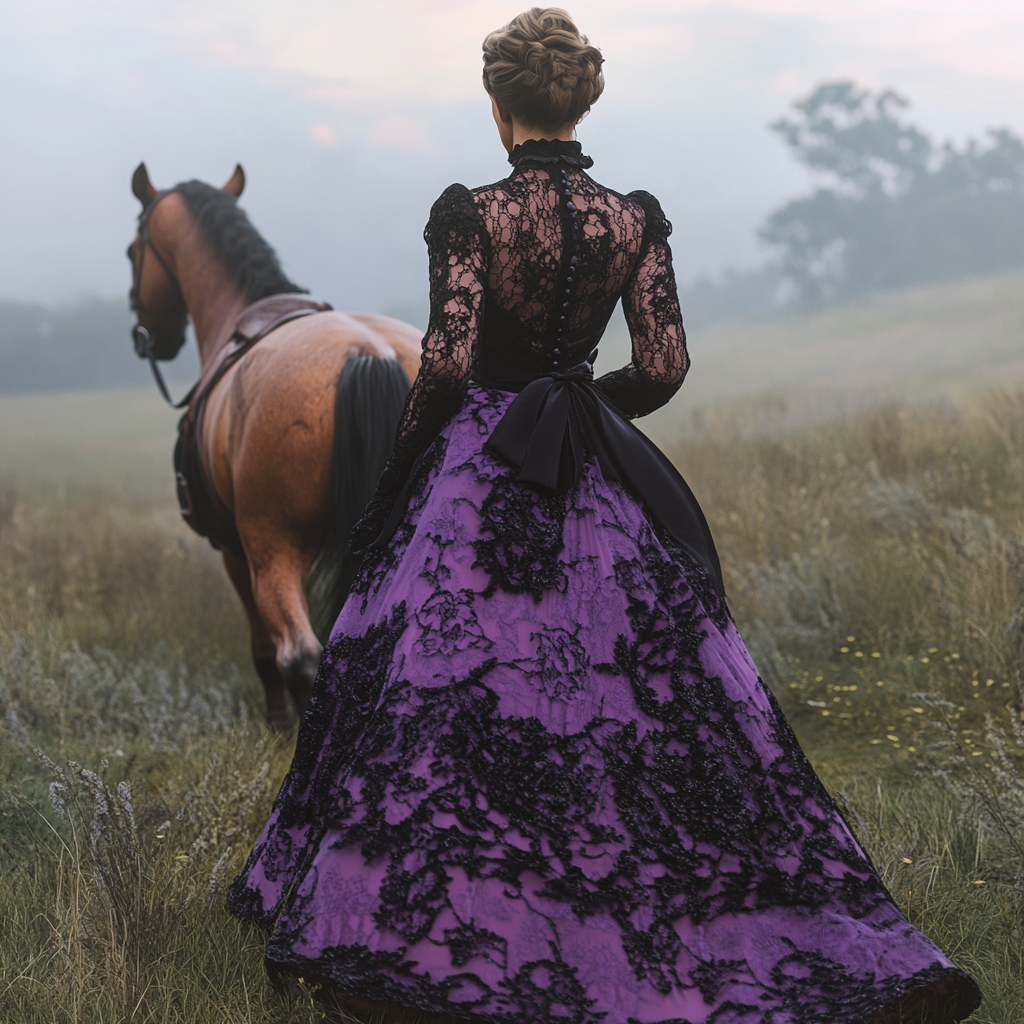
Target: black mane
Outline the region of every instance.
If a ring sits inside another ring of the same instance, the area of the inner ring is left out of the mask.
[[[285,276],[276,253],[257,231],[231,194],[195,179],[176,185],[173,190],[182,196],[207,239],[220,253],[239,286],[250,301],[281,293],[308,293]]]

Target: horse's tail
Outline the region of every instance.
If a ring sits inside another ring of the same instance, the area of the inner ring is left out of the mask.
[[[325,642],[342,606],[358,562],[351,558],[348,548],[349,533],[374,491],[391,451],[410,385],[407,375],[398,360],[367,357],[350,357],[339,376],[336,390],[333,450],[331,466],[332,520],[320,552],[311,570],[306,588],[311,622],[320,642]]]

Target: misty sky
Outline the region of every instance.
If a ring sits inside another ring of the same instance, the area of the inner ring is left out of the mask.
[[[480,39],[522,9],[510,2],[429,0],[0,0],[0,297],[52,301],[126,292],[130,274],[124,254],[139,207],[128,189],[132,169],[143,158],[159,187],[195,177],[221,184],[240,160],[250,180],[242,202],[297,281],[341,308],[384,310],[423,298],[426,254],[420,236],[432,199],[453,180],[473,186],[503,177],[507,169],[480,83]],[[578,132],[598,179],[617,189],[645,188],[658,195],[675,227],[673,245],[680,278],[761,260],[753,233],[767,211],[810,185],[765,126],[823,78],[851,77],[870,87],[894,86],[913,100],[912,117],[935,137],[959,140],[1003,124],[1024,135],[1024,4],[1019,0],[724,0],[586,0],[566,6],[606,57],[607,91]]]

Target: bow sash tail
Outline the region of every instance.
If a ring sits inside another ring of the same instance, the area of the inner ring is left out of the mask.
[[[707,521],[696,499],[680,473],[654,443],[628,421],[602,395],[588,366],[535,378],[520,391],[494,429],[484,448],[516,469],[519,482],[558,494],[567,492],[581,477],[583,465],[582,439],[599,464],[605,480],[621,483],[639,499],[670,536],[706,569],[718,594],[724,598],[724,585],[719,559]]]

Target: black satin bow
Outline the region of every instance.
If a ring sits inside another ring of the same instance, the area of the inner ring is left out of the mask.
[[[583,465],[583,454],[580,442],[581,427],[589,440],[599,422],[600,414],[594,388],[585,386],[593,381],[592,371],[578,367],[567,372],[555,373],[534,379],[520,392],[493,431],[487,447],[519,470],[518,480],[562,494],[579,480]],[[596,453],[606,475],[616,472],[606,453]]]
[[[621,483],[645,504],[649,512],[681,547],[705,567],[719,595],[725,596],[721,568],[711,533],[699,504],[680,474],[653,442],[620,415],[595,384],[589,364],[536,378],[524,386],[493,430],[485,448],[519,471],[516,476],[521,483],[561,495],[580,480],[584,463],[583,444],[596,459],[606,481]]]

